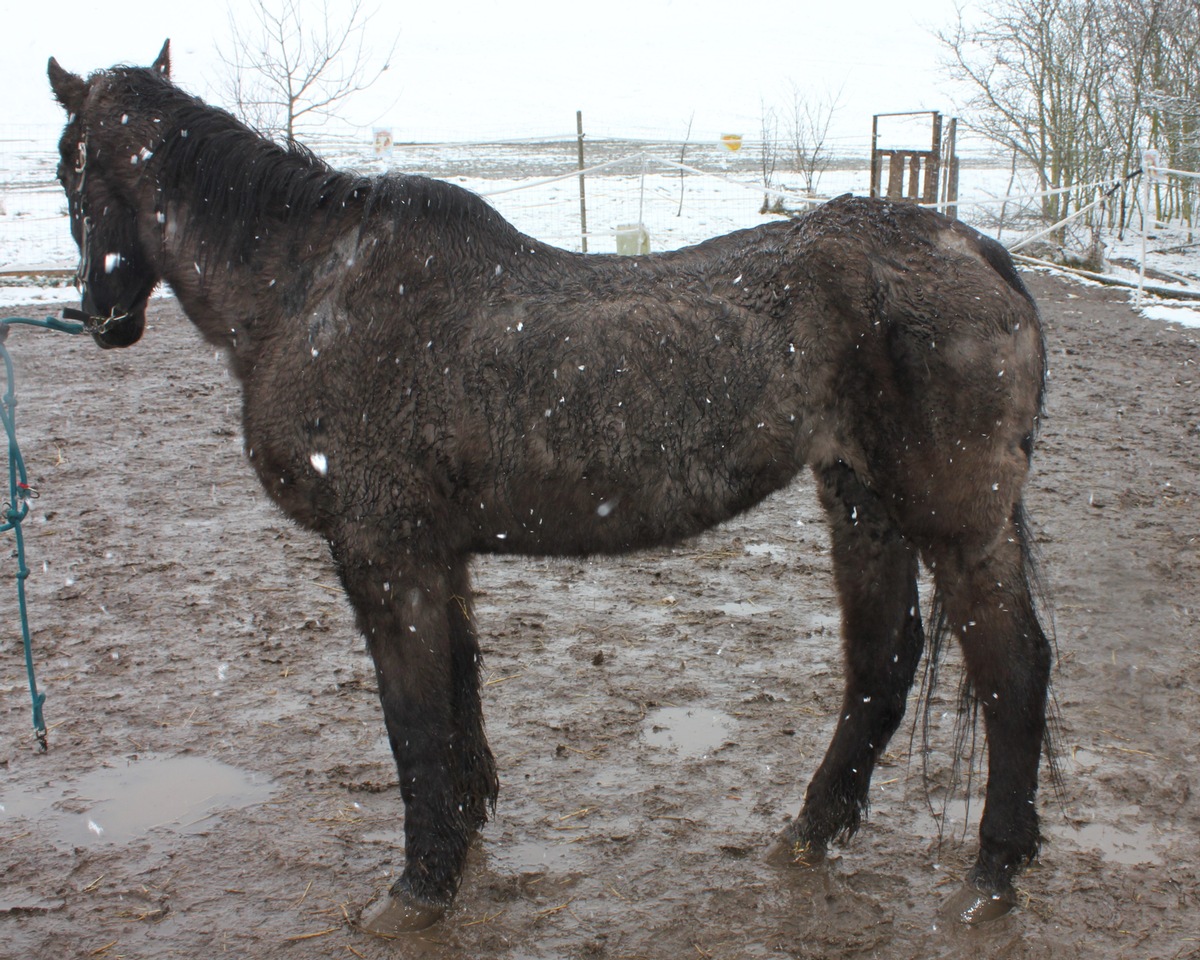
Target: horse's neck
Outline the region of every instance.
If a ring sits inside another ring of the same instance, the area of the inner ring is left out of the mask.
[[[227,237],[219,235],[220,225],[193,213],[183,199],[167,197],[165,205],[165,222],[157,225],[161,237],[159,270],[163,279],[170,284],[183,309],[207,340],[227,349],[234,357],[235,369],[252,364],[265,333],[263,325],[283,322],[283,298],[299,272],[295,250],[285,249],[282,230],[263,230],[263,239],[255,245],[253,266],[228,251]]]
[[[218,266],[208,252],[219,248],[218,238],[207,236],[203,229],[197,229],[187,205],[169,200],[164,211],[165,221],[161,226],[159,273],[171,287],[185,312],[209,341],[231,349],[238,349],[239,332],[243,334],[241,346],[245,346],[244,327],[262,307],[256,301],[254,280],[246,267],[223,262]]]

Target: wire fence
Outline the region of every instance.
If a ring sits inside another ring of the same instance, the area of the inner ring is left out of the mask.
[[[58,133],[52,128],[37,126],[0,126],[0,265],[24,264],[36,266],[73,262],[75,255],[67,223],[66,200],[56,178]]]
[[[766,168],[762,146],[747,140],[736,153],[719,144],[609,140],[586,142],[586,170],[579,171],[577,142],[554,139],[493,143],[403,144],[377,155],[374,144],[360,139],[330,138],[309,145],[335,167],[370,174],[392,172],[430,175],[458,183],[484,196],[503,215],[531,237],[568,249],[604,253],[672,249],[798,211],[844,192],[867,194],[870,184],[869,158],[830,162],[818,183],[819,197],[796,188],[802,177]],[[1040,189],[1034,178],[1003,161],[973,158],[962,167],[956,206],[959,218],[1027,254],[1053,244],[1085,248],[1096,245],[1103,229],[1115,233],[1111,181],[1067,187],[1059,191]],[[0,273],[57,284],[74,266],[78,254],[69,233],[65,200],[56,178],[58,128],[0,126]],[[1131,267],[1144,284],[1149,257],[1151,279],[1164,277],[1200,287],[1200,244],[1194,244],[1190,220],[1163,224],[1150,189],[1134,190],[1143,209],[1156,213],[1139,219],[1145,229],[1122,244],[1109,235],[1109,252],[1133,260]],[[1058,223],[1045,222],[1046,197],[1067,192],[1096,198]],[[1159,197],[1165,184],[1195,186],[1197,173],[1163,169],[1152,178]],[[581,177],[587,206],[579,203]]]

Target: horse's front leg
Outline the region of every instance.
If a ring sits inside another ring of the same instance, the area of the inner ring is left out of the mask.
[[[900,723],[924,644],[917,589],[918,557],[915,549],[889,518],[879,497],[847,466],[840,463],[818,472],[819,493],[830,524],[834,576],[841,607],[845,678],[844,696],[833,739],[807,790],[800,816],[783,831],[770,859],[805,864],[820,860],[832,840],[853,835],[868,805],[868,794],[873,767]]]
[[[495,799],[497,786],[493,759],[484,736],[478,677],[480,655],[471,620],[469,588],[465,559],[424,563],[384,556],[367,560],[335,547],[339,571],[375,664],[379,694],[405,806],[405,867],[385,903],[361,922],[366,931],[386,936],[421,929],[439,920],[459,888],[469,842],[486,820],[487,808]]]

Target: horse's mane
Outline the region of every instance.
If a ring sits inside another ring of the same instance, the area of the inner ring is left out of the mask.
[[[295,140],[282,144],[267,139],[230,114],[184,92],[149,69],[122,68],[112,72],[134,96],[139,108],[161,121],[164,139],[158,144],[148,165],[165,200],[182,199],[190,209],[189,229],[204,230],[211,259],[215,255],[244,262],[268,235],[297,237],[301,230],[310,231],[315,220],[357,220],[364,228],[374,217],[406,220],[408,230],[418,221],[435,215],[443,224],[454,219],[517,234],[483,199],[456,186],[425,177],[396,175],[370,177],[337,171]]]

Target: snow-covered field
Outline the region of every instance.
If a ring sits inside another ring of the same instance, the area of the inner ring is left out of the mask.
[[[587,143],[586,163],[592,170],[585,179],[588,252],[617,252],[619,235],[641,223],[654,250],[673,249],[778,217],[761,212],[764,199],[760,160],[751,148],[734,155],[715,145],[603,141]],[[437,176],[481,194],[522,231],[546,242],[577,251],[583,247],[576,145],[568,142],[400,145],[386,159],[374,156],[371,144],[336,139],[316,147],[335,167],[373,174],[390,171]],[[67,224],[65,200],[55,179],[57,130],[29,127],[0,142],[0,274],[0,306],[59,302],[75,298],[68,277],[21,274],[21,268],[73,268],[77,255]],[[1038,227],[1030,216],[1032,186],[1012,179],[1008,167],[975,159],[964,163],[960,178],[959,217],[1010,245]],[[1154,277],[1200,286],[1200,238],[1161,225],[1146,242],[1146,263]],[[1107,273],[1136,283],[1143,245],[1141,233],[1128,233],[1123,239],[1106,235]],[[817,189],[821,197],[868,192],[869,176],[865,163],[842,165],[823,174]],[[1157,319],[1200,327],[1200,302],[1144,296],[1142,312]],[[781,172],[772,178],[770,202],[801,210],[807,205],[795,175]]]

